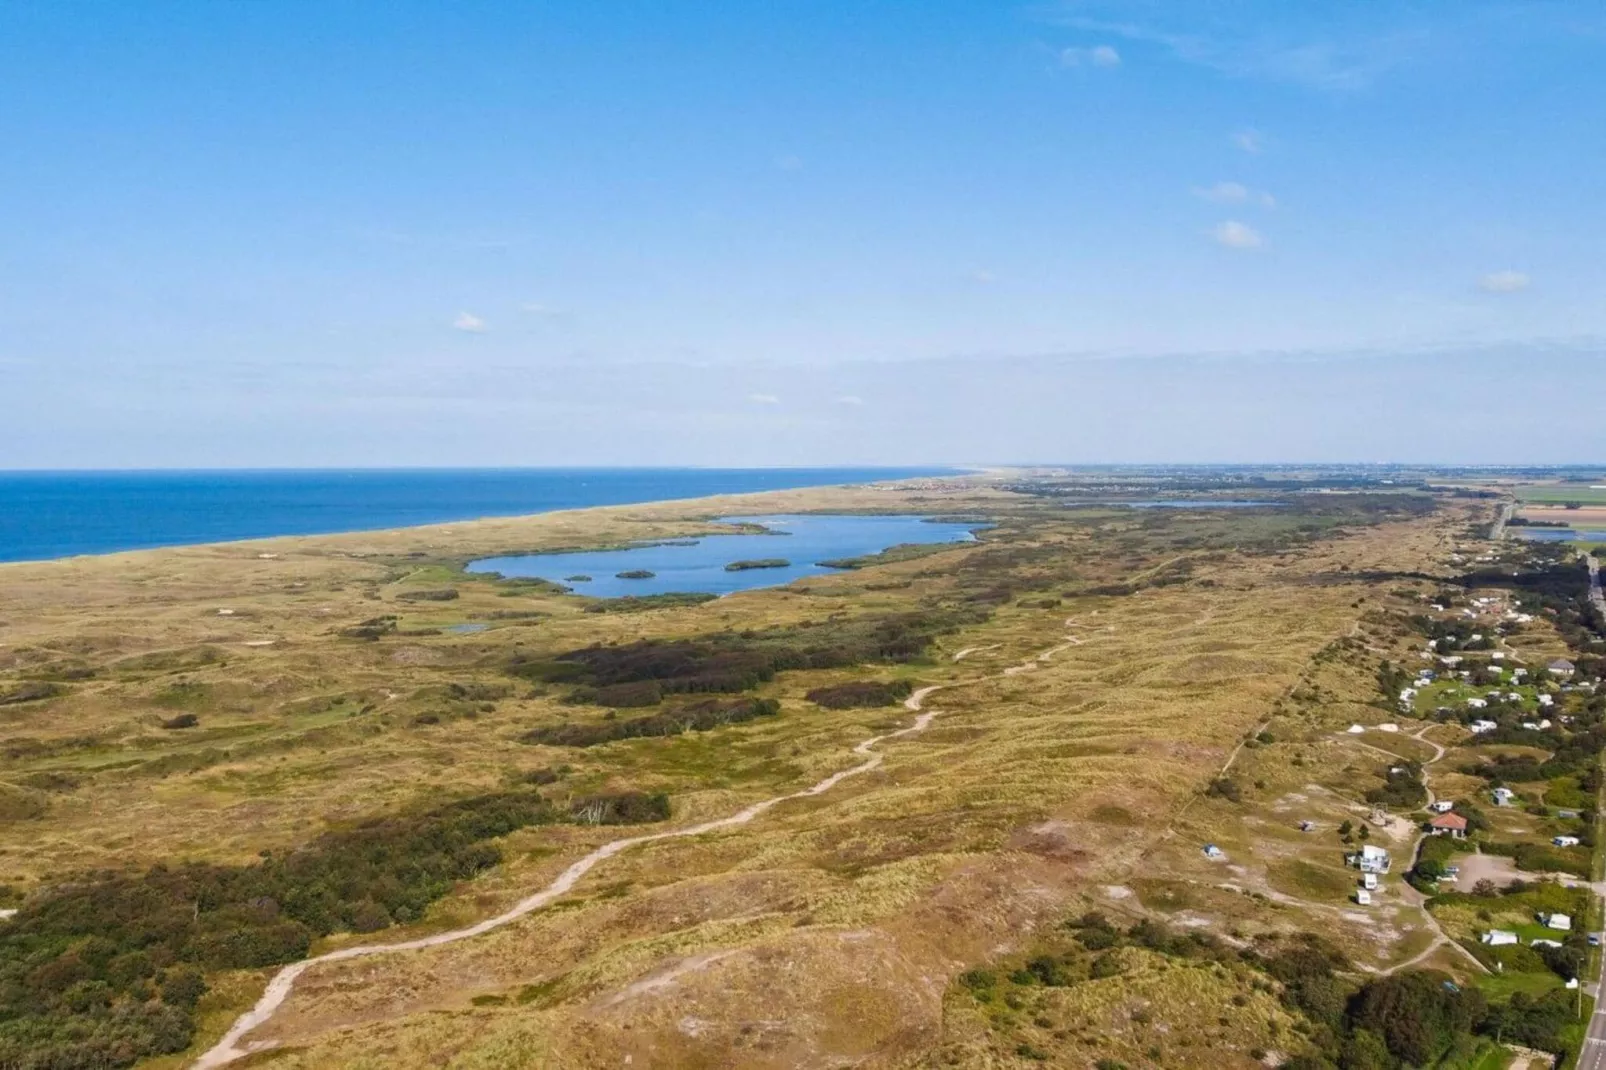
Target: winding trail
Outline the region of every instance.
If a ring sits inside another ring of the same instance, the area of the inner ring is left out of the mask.
[[[806,789],[756,803],[730,816],[675,830],[623,838],[602,845],[568,867],[547,886],[521,900],[502,913],[469,926],[402,942],[351,946],[286,965],[274,976],[253,1008],[240,1016],[222,1038],[192,1064],[194,1070],[209,1070],[274,1046],[273,1042],[242,1043],[246,1035],[269,1020],[288,997],[301,974],[316,964],[429,948],[472,938],[506,925],[545,906],[571,890],[583,876],[600,863],[632,847],[647,843],[694,836],[746,824],[780,803],[823,794],[846,779],[872,771],[881,765],[885,756],[872,750],[880,742],[924,731],[940,711],[921,712],[924,698],[938,689],[979,682],[973,680],[947,685],[932,685],[918,689],[905,700],[905,708],[918,714],[910,726],[860,742],[852,752],[867,759],[859,764],[831,775]]]

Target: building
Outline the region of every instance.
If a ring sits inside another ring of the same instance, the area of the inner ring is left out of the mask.
[[[1438,800],[1430,804],[1430,808],[1434,813],[1443,814],[1450,812],[1453,808],[1453,802],[1449,800]]]
[[[1362,846],[1360,851],[1347,856],[1347,862],[1357,867],[1364,873],[1385,873],[1389,871],[1391,864],[1391,859],[1387,850],[1381,847],[1369,844]]]
[[[1556,835],[1551,841],[1554,846],[1563,848],[1570,847],[1574,847],[1580,845],[1580,837],[1569,835]]]
[[[1497,722],[1484,719],[1480,719],[1472,722],[1469,726],[1469,730],[1475,734],[1480,734],[1494,730],[1499,727]],[[1481,704],[1486,704],[1480,699],[1469,701],[1469,705],[1473,702],[1477,702]]]
[[[1432,818],[1428,823],[1428,828],[1431,835],[1447,835],[1457,839],[1465,838],[1468,827],[1467,817],[1454,813],[1442,813]]]
[[[1559,931],[1571,931],[1571,919],[1567,914],[1553,913],[1541,918],[1547,928]]]
[[[1358,905],[1371,905],[1372,901],[1371,893],[1367,890],[1363,888],[1355,890],[1355,900]]]
[[[1496,787],[1491,793],[1494,801],[1497,806],[1506,806],[1510,805],[1512,800],[1515,796],[1514,792],[1508,788],[1502,787]]]
[[[1481,942],[1487,945],[1496,946],[1514,945],[1518,943],[1517,933],[1501,930],[1490,930],[1482,935]]]
[[[1365,873],[1362,877],[1362,887],[1368,891],[1375,891],[1379,886],[1379,881],[1376,873]]]
[[[1548,671],[1553,675],[1561,677],[1571,677],[1574,673],[1576,669],[1575,665],[1570,661],[1564,658],[1553,661],[1547,665]]]
[[[1225,854],[1219,847],[1214,844],[1208,844],[1203,847],[1203,852],[1206,857],[1213,860],[1219,860],[1224,858]]]

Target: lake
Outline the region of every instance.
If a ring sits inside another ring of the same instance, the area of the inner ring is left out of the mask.
[[[1547,527],[1532,527],[1520,526],[1508,526],[1507,531],[1518,534],[1522,538],[1532,541],[1549,542],[1560,542],[1575,541],[1598,542],[1606,541],[1606,531]]]
[[[0,472],[0,561],[17,561],[242,539],[380,529],[577,508],[954,474],[945,468],[781,468],[757,469],[619,468],[552,468],[544,469],[424,469],[65,472]]]
[[[778,515],[774,516],[724,518],[723,523],[759,523],[777,533],[720,535],[613,550],[522,555],[482,559],[468,564],[467,571],[550,580],[571,588],[575,593],[604,598],[677,592],[722,594],[785,584],[804,577],[830,574],[837,571],[818,562],[876,553],[902,543],[934,544],[974,540],[973,530],[988,526],[980,523],[936,522],[917,516]],[[726,566],[738,561],[785,560],[786,566],[730,571]],[[619,578],[619,572],[644,571],[654,574],[647,578]]]

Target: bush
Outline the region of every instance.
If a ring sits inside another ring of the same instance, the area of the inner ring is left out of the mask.
[[[689,731],[706,731],[729,724],[741,723],[765,716],[779,714],[780,704],[774,699],[708,699],[685,704],[645,717],[590,724],[569,723],[531,730],[519,738],[524,743],[560,746],[589,747],[624,739],[676,735]]]
[[[200,723],[196,714],[186,713],[161,721],[162,729],[175,730],[190,728],[196,726]]]
[[[444,588],[442,589],[407,591],[401,592],[396,596],[398,601],[419,602],[441,602],[457,600],[459,596],[458,590],[454,588]]]
[[[897,704],[912,692],[912,684],[908,681],[860,681],[811,689],[805,697],[817,705],[832,709],[879,707]]]
[[[471,797],[423,810],[383,817],[326,833],[300,849],[244,867],[203,864],[157,865],[144,873],[91,875],[34,896],[0,930],[0,1067],[45,1070],[101,1070],[184,1049],[191,1042],[193,1006],[205,990],[201,969],[253,969],[301,959],[314,937],[340,931],[368,932],[416,919],[456,883],[500,862],[501,852],[490,841],[518,828],[596,814],[603,823],[659,821],[670,813],[667,796],[638,793],[588,797],[561,811],[535,791],[521,790]]]

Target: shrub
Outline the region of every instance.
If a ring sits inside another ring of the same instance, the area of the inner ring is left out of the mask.
[[[808,700],[822,707],[834,709],[877,707],[897,704],[912,692],[912,684],[908,681],[860,681],[812,689],[805,695]]]
[[[779,703],[772,699],[733,699],[723,700],[710,698],[675,707],[646,717],[587,724],[570,723],[531,730],[519,738],[525,743],[576,747],[588,747],[624,739],[675,735],[688,731],[705,731],[728,724],[740,723],[779,713]]]

